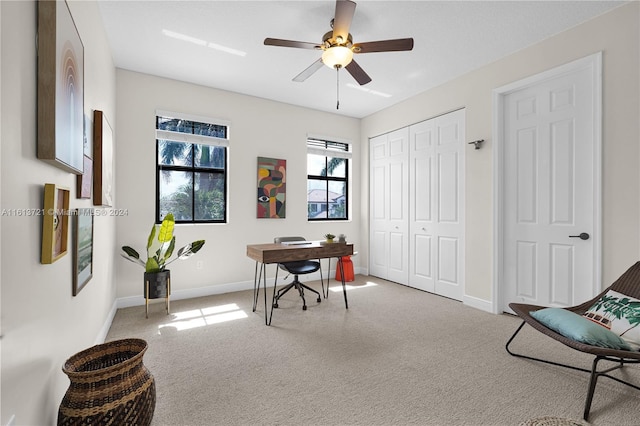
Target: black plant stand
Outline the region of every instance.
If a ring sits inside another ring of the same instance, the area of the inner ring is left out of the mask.
[[[145,314],[148,319],[148,310],[149,300],[152,299],[165,298],[165,306],[168,315],[170,312],[170,295],[171,291],[170,276],[170,270],[163,270],[165,271],[151,273],[145,272],[144,275],[144,286],[145,308]]]

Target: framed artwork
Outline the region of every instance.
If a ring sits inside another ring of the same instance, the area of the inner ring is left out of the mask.
[[[257,164],[258,183],[257,188],[257,218],[285,218],[286,212],[286,160],[262,157],[258,157]]]
[[[42,241],[41,264],[50,264],[56,261],[62,257],[67,253],[68,249],[69,211],[69,199],[70,193],[69,189],[58,186],[54,184],[45,184],[44,191],[44,201],[43,218]]]
[[[73,263],[73,296],[76,296],[84,287],[92,277],[93,253],[93,223],[94,213],[92,208],[84,208],[75,210]]]
[[[93,167],[93,189],[94,205],[110,207],[113,206],[113,135],[111,127],[106,117],[102,111],[95,110],[93,127],[94,133],[93,156],[94,154]]]
[[[77,175],[77,192],[76,197],[82,199],[86,199],[91,198],[93,166],[93,160],[85,154],[84,159],[83,175]]]
[[[89,158],[93,158],[93,124],[91,116],[88,114],[84,114],[84,122],[83,145],[83,150],[84,156],[88,156]]]
[[[80,175],[83,171],[84,85],[84,48],[66,1],[38,1],[38,60],[37,107],[38,111],[37,128],[37,157],[69,172]]]

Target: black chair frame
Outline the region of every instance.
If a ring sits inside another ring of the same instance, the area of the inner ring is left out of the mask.
[[[602,355],[598,355],[594,358],[591,370],[588,369],[544,359],[529,356],[513,352],[509,347],[516,336],[527,322],[523,321],[516,331],[509,340],[505,347],[506,351],[512,356],[549,364],[579,371],[590,373],[590,377],[589,386],[583,413],[583,419],[587,421],[590,414],[590,410],[598,378],[602,377],[606,377],[635,389],[640,390],[640,386],[634,384],[614,376],[609,375],[608,373],[622,368],[626,364],[639,364],[640,360],[636,359],[631,359]],[[616,363],[617,365],[598,371],[598,365],[600,361],[608,361]]]
[[[298,291],[303,303],[302,309],[307,310],[306,300],[304,294],[305,289],[318,295],[316,300],[319,304],[322,300],[319,292],[299,281],[299,275],[291,271],[287,268],[287,264],[280,264],[276,270],[275,281],[277,283],[279,268],[280,270],[280,265],[290,274],[294,274],[294,280],[290,283],[277,291],[277,293],[274,292],[272,303],[272,308],[279,308],[278,300],[291,289],[294,288]],[[322,268],[318,266],[317,270],[320,270],[323,295],[324,293],[324,284],[322,274]]]
[[[509,306],[523,321],[505,345],[506,351],[512,356],[540,362],[579,371],[590,373],[589,385],[583,413],[583,419],[588,420],[597,382],[600,377],[606,377],[640,391],[640,386],[609,374],[611,372],[623,368],[626,364],[640,364],[640,352],[605,348],[579,342],[566,337],[548,328],[531,316],[530,312],[545,308],[541,306],[519,303],[510,303]],[[584,368],[516,353],[511,350],[510,345],[526,323],[551,338],[571,348],[594,356],[591,369]],[[576,306],[565,309],[581,315],[585,312],[610,289],[634,298],[640,298],[640,262],[637,262],[610,286],[593,299]],[[614,362],[616,365],[599,370],[598,366],[601,361]]]

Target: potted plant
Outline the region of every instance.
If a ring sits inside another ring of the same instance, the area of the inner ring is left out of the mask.
[[[170,260],[175,248],[175,237],[173,234],[175,223],[174,214],[168,213],[164,218],[160,225],[154,224],[147,241],[147,257],[146,262],[142,260],[138,252],[130,246],[123,246],[121,255],[126,259],[141,266],[145,269],[144,278],[144,293],[145,299],[161,298],[162,297],[168,298],[170,291],[170,270],[166,269],[169,264],[178,259],[183,260],[197,253],[204,246],[205,240],[197,240],[179,249],[176,257]]]
[[[335,235],[330,233],[328,233],[324,235],[327,243],[333,243],[333,241],[335,237]]]

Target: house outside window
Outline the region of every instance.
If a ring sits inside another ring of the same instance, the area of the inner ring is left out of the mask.
[[[185,114],[156,111],[156,222],[160,223],[167,213],[173,213],[177,223],[227,223],[227,177],[229,134],[229,125],[223,121]]]
[[[308,182],[307,204],[309,221],[324,220],[348,220],[348,181],[351,152],[350,143],[326,140],[325,138],[307,137],[307,160]]]

